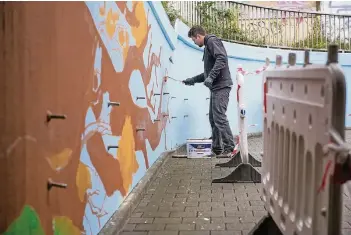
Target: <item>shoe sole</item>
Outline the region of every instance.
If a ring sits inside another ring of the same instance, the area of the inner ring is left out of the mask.
[[[233,157],[233,156],[232,152],[228,153],[224,153],[226,154],[223,153],[216,156],[219,158],[229,158]]]

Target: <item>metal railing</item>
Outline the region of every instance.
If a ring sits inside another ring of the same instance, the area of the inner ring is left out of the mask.
[[[229,1],[208,2],[202,1],[176,1],[172,3],[174,9],[178,11],[180,16],[189,26],[197,24],[203,26],[208,33],[212,33],[227,41],[232,41],[245,44],[251,44],[259,46],[286,48],[322,50],[326,50],[328,45],[332,43],[339,45],[340,51],[351,51],[351,35],[350,31],[351,25],[351,15],[330,14],[318,12],[305,12],[289,10],[282,10],[257,6]]]

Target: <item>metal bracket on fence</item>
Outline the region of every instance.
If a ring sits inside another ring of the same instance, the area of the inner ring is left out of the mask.
[[[154,96],[160,96],[162,94],[158,93],[154,93]]]
[[[188,115],[184,115],[184,118],[190,116]]]
[[[141,99],[145,99],[145,97],[136,97],[136,100]]]
[[[169,95],[171,93],[167,92],[164,92],[163,95]]]
[[[159,122],[161,120],[159,119],[154,119],[154,122]]]
[[[185,98],[184,101],[187,101],[188,99],[189,98]]]

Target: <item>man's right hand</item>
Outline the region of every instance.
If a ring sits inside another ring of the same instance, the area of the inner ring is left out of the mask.
[[[186,85],[190,86],[194,85],[194,83],[190,81],[188,80],[190,79],[185,79],[187,80],[183,80],[182,83]]]

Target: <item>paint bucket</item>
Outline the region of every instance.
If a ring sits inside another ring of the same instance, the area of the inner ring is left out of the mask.
[[[210,139],[187,139],[187,157],[190,158],[209,158],[209,155],[211,155],[212,144],[212,140]]]

